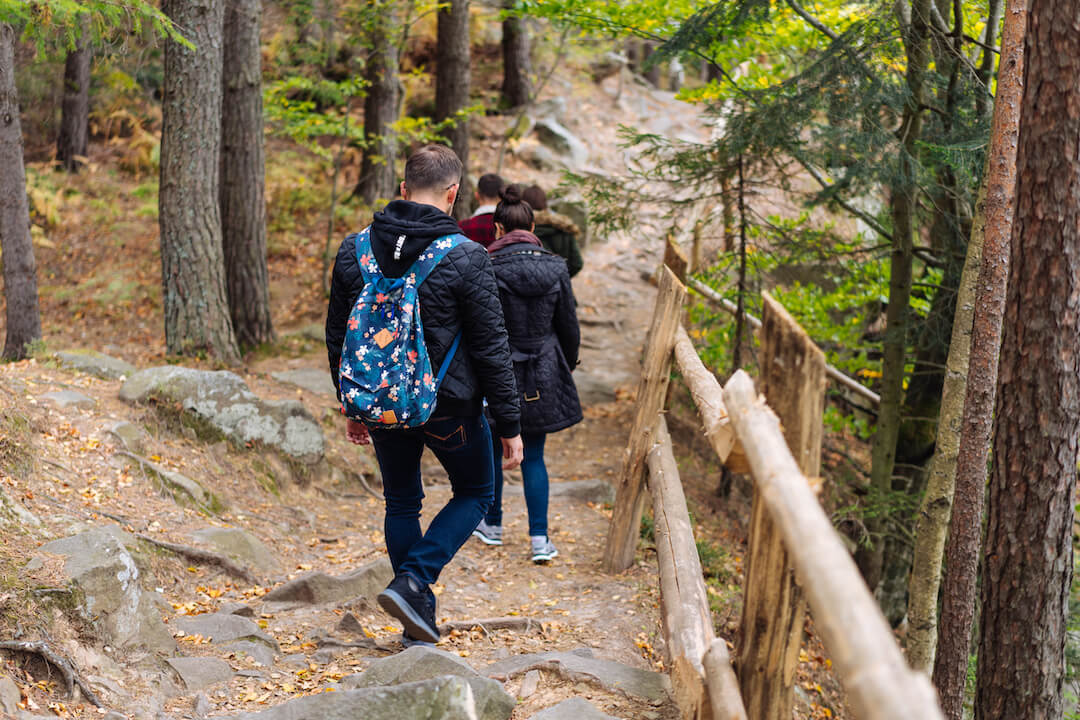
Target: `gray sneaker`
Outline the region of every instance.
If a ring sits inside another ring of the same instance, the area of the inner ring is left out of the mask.
[[[551,543],[547,536],[531,536],[532,560],[534,563],[541,564],[549,561],[558,556],[558,551],[552,542]]]
[[[503,544],[502,539],[502,526],[494,525],[489,525],[482,519],[479,524],[472,534],[484,543],[493,546],[500,546]]]

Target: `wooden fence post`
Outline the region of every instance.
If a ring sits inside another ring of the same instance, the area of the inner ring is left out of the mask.
[[[640,520],[644,502],[643,485],[646,455],[649,451],[658,413],[662,410],[670,375],[675,334],[680,322],[681,311],[687,292],[685,287],[666,266],[661,269],[658,293],[647,341],[636,401],[637,406],[622,469],[616,484],[616,501],[606,543],[603,565],[607,572],[620,572],[632,565],[640,530]]]
[[[793,685],[806,611],[806,599],[798,586],[779,531],[770,517],[755,482],[747,552],[744,609],[741,622],[738,674],[742,693],[749,717],[762,720],[791,720],[793,708]],[[820,473],[826,363],[822,352],[784,308],[767,293],[763,293],[764,307],[761,331],[761,389],[769,405],[779,417],[786,442],[805,476],[817,477]]]

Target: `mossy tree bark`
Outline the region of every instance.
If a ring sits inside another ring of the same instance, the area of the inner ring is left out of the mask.
[[[266,242],[265,166],[261,79],[260,20],[261,0],[225,0],[220,205],[221,232],[230,314],[237,341],[242,347],[251,348],[274,339],[270,305]]]
[[[451,0],[438,12],[437,31],[436,84],[436,102],[435,121],[441,122],[455,117],[468,106],[470,93],[470,57],[469,12],[470,0]],[[467,217],[472,209],[473,191],[469,176],[469,124],[467,118],[458,118],[455,125],[444,133],[451,148],[456,152],[464,167],[463,178],[454,210],[455,218]]]
[[[163,300],[167,351],[174,355],[194,355],[203,353],[231,364],[239,359],[227,298],[219,203],[219,155],[222,121],[222,36],[224,0],[163,0],[162,9],[196,47],[189,49],[172,40],[166,40],[165,47],[159,210],[163,282]]]
[[[23,145],[14,67],[14,51],[17,34],[11,25],[0,23],[0,248],[3,264],[4,292],[6,303],[6,334],[3,357],[7,359],[20,359],[26,356],[29,345],[41,338],[41,331],[35,261],[31,237],[23,155]]]
[[[1073,564],[1074,499],[1080,432],[1080,83],[1080,33],[1075,32],[1080,6],[1074,2],[1031,0],[1025,37],[1024,84],[1017,155],[1016,216],[1013,224],[997,394],[992,473],[989,488],[975,713],[976,720],[1007,718],[1062,718],[1066,635]]]

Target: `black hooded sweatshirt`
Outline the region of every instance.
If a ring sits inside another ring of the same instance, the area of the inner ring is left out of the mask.
[[[482,400],[486,397],[501,438],[514,437],[520,433],[520,412],[512,362],[496,281],[486,248],[471,241],[456,247],[445,256],[418,289],[424,338],[433,369],[438,370],[459,330],[464,336],[439,390],[435,416],[476,416],[482,412]],[[394,278],[402,276],[429,244],[440,237],[461,233],[452,217],[435,207],[397,199],[375,214],[371,229],[372,252],[384,276]],[[351,235],[342,242],[335,261],[325,331],[331,379],[338,388],[338,372],[348,317],[365,283],[357,259],[354,239]]]

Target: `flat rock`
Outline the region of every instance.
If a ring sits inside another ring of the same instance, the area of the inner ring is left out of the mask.
[[[549,496],[554,497],[566,497],[584,502],[606,503],[614,501],[615,493],[613,486],[605,481],[597,479],[588,480],[553,482],[549,484]],[[520,496],[524,494],[523,485],[519,484],[505,484],[503,491],[506,496]]]
[[[546,709],[532,716],[532,720],[618,720],[602,712],[590,703],[582,698],[571,698]]]
[[[149,460],[132,453],[119,453],[133,462],[151,479],[161,492],[172,497],[179,504],[185,506],[193,506],[210,514],[219,514],[225,506],[218,496],[208,490],[198,482],[178,472],[170,470]]]
[[[525,674],[518,692],[518,698],[523,700],[526,699],[535,693],[539,687],[541,677],[538,670],[532,670]]]
[[[317,464],[324,456],[324,437],[319,424],[297,400],[275,401],[264,400],[255,395],[238,375],[227,371],[206,371],[177,366],[160,366],[139,371],[129,376],[120,390],[120,398],[128,402],[144,404],[159,403],[176,403],[191,416],[241,445],[258,444],[271,448],[306,465]]]
[[[54,355],[61,366],[104,379],[121,379],[135,372],[135,366],[125,361],[89,349],[71,349],[59,352]]]
[[[18,710],[18,705],[21,700],[21,690],[15,682],[5,675],[0,675],[0,716],[14,716]]]
[[[213,710],[213,706],[205,694],[201,693],[198,693],[193,702],[193,712],[197,718],[201,718],[205,717]]]
[[[92,409],[97,405],[96,400],[81,393],[71,390],[61,390],[43,394],[38,398],[47,402],[60,409],[76,408],[81,409]]]
[[[248,713],[232,716],[240,720],[399,720],[479,720],[472,689],[468,681],[464,678],[452,676],[394,686],[325,692],[300,698],[256,713]]]
[[[222,647],[223,650],[250,657],[259,665],[265,667],[271,667],[274,663],[275,653],[268,645],[263,642],[256,642],[249,640],[243,640],[227,644]]]
[[[41,521],[16,498],[11,497],[4,488],[0,486],[0,527],[15,526],[25,529],[30,528],[41,528]]]
[[[653,702],[667,701],[670,685],[668,676],[655,672],[637,669],[617,662],[584,656],[575,652],[548,652],[513,656],[489,665],[486,671],[487,676],[503,681],[532,670],[550,670],[573,682],[587,682],[624,695],[641,698]]]
[[[107,428],[108,433],[114,437],[120,445],[130,452],[141,455],[146,451],[146,444],[150,438],[149,434],[142,426],[126,421],[118,421]]]
[[[208,657],[173,657],[165,660],[178,674],[189,692],[195,692],[216,684],[227,681],[233,677],[234,673],[229,664],[220,658]]]
[[[195,531],[191,535],[194,539],[210,545],[223,554],[265,573],[275,570],[278,564],[271,552],[263,543],[249,533],[239,528],[227,528],[209,527]]]
[[[189,635],[198,635],[210,639],[212,643],[220,645],[242,640],[264,643],[274,651],[278,651],[277,641],[262,631],[252,620],[233,614],[219,613],[190,616],[178,616],[171,621],[171,625]]]
[[[84,615],[97,627],[103,640],[114,647],[126,649],[142,649],[158,652],[168,652],[175,649],[175,644],[161,617],[152,594],[143,592],[139,583],[140,574],[135,562],[116,532],[108,528],[99,528],[48,543],[40,548],[42,552],[65,557],[64,572],[72,588],[81,598],[79,606]]]
[[[479,720],[508,720],[517,702],[503,688],[501,683],[481,676],[459,656],[437,649],[414,645],[400,653],[374,661],[364,672],[343,679],[342,686],[349,689],[397,685],[447,676],[465,677],[472,688]]]
[[[310,392],[332,398],[336,398],[336,392],[327,368],[301,368],[271,373],[271,377],[277,381],[293,385]]]
[[[345,602],[360,597],[372,598],[384,589],[393,578],[393,570],[388,558],[383,557],[344,575],[333,576],[317,571],[309,573],[279,586],[263,597],[264,602],[315,605],[320,605]]]

